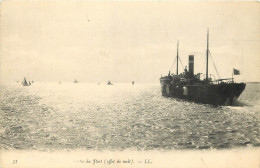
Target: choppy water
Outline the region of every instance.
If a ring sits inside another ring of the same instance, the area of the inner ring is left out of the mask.
[[[24,87],[19,84],[12,84],[5,86],[1,86],[0,99],[0,149],[24,149],[47,150],[67,149],[72,150],[76,149],[85,150],[93,149],[112,150],[132,149],[137,150],[161,149],[165,150],[170,149],[207,149],[214,148],[218,149],[240,147],[260,146],[260,120],[259,116],[260,102],[260,84],[247,84],[246,89],[239,99],[236,106],[230,106],[216,107],[188,102],[162,97],[160,91],[160,86],[151,84],[137,84],[133,86],[129,84],[117,84],[112,86],[81,83],[77,84],[35,83],[29,87]]]

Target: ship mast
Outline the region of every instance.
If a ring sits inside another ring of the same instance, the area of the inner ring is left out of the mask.
[[[206,58],[206,83],[208,83],[208,57],[209,49],[208,51],[209,43],[209,29],[207,32],[207,45]]]
[[[178,40],[177,45],[177,66],[176,73],[178,76],[178,56],[179,58],[178,54],[179,42]]]

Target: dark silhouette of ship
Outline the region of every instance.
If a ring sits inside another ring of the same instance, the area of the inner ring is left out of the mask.
[[[179,62],[178,48],[179,44],[177,44],[177,66],[176,75],[171,75],[169,71],[168,76],[161,77],[160,80],[162,94],[163,96],[179,98],[198,103],[210,104],[215,105],[232,105],[238,98],[244,90],[246,85],[245,83],[235,83],[233,80],[233,75],[239,75],[240,73],[238,69],[233,69],[232,78],[214,80],[213,82],[212,78],[208,78],[208,62],[209,48],[208,50],[209,42],[209,33],[207,33],[207,40],[206,63],[206,78],[202,80],[200,78],[200,73],[194,75],[194,55],[189,55],[189,70],[185,67],[184,73],[178,74],[178,60]]]

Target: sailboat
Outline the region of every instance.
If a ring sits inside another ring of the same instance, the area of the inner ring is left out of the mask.
[[[176,75],[171,75],[170,70],[168,75],[160,78],[161,90],[163,96],[179,98],[198,103],[210,104],[215,105],[232,105],[238,98],[244,90],[247,84],[243,83],[234,83],[232,74],[232,78],[222,79],[218,79],[214,81],[208,77],[208,67],[209,45],[209,33],[207,33],[207,39],[206,62],[206,78],[203,80],[200,79],[200,74],[203,73],[194,74],[194,55],[189,55],[189,70],[185,69],[183,73],[179,74],[178,71],[178,66],[179,56],[178,52],[179,42],[177,45],[177,64]],[[233,74],[238,75],[240,74],[239,70],[233,68]]]
[[[30,86],[30,81],[29,84],[24,76],[24,80],[22,82],[23,86]]]
[[[113,85],[110,81],[110,79],[107,83],[107,85]]]
[[[74,82],[75,83],[79,83],[79,81],[75,79]]]

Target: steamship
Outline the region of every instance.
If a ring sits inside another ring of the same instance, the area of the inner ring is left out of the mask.
[[[206,78],[201,80],[199,75],[202,73],[194,74],[194,55],[189,55],[189,64],[188,71],[185,66],[184,72],[179,74],[178,72],[179,50],[179,42],[177,45],[177,57],[176,55],[177,63],[177,69],[175,75],[170,73],[166,76],[160,78],[161,90],[163,96],[178,98],[199,103],[217,105],[232,105],[238,98],[244,90],[246,85],[245,83],[235,83],[233,79],[233,74],[236,75],[240,74],[239,70],[233,69],[232,78],[214,80],[214,81],[210,78],[208,78],[208,68],[209,46],[209,33],[207,33],[207,39],[206,62]]]

